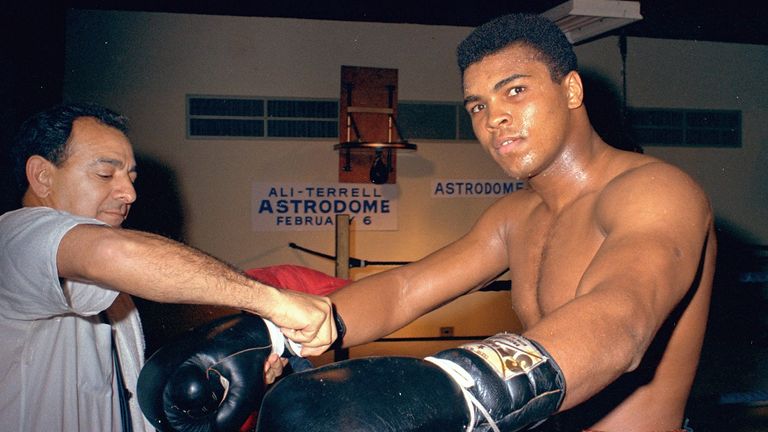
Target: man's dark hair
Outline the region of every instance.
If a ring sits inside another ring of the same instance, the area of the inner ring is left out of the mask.
[[[114,128],[124,133],[127,131],[127,118],[99,105],[87,103],[72,103],[59,105],[34,115],[23,123],[13,141],[10,152],[12,167],[18,193],[23,194],[28,185],[25,172],[26,162],[32,155],[39,155],[59,167],[68,157],[68,145],[74,121],[81,117],[91,117],[103,124]]]
[[[552,80],[559,83],[568,72],[577,70],[577,60],[571,44],[560,29],[550,20],[539,15],[529,14],[511,14],[497,18],[478,27],[469,34],[459,45],[457,49],[457,58],[462,77],[469,66],[513,44],[518,43],[532,48],[540,54],[540,60],[548,67]]]

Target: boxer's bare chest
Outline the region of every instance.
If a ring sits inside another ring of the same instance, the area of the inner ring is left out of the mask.
[[[597,196],[587,195],[577,200],[557,213],[551,211],[542,204],[532,209],[508,235],[507,242],[509,250],[510,277],[512,284],[511,298],[517,312],[524,325],[531,325],[547,313],[557,308],[575,297],[579,283],[605,237],[596,223],[594,209]]]

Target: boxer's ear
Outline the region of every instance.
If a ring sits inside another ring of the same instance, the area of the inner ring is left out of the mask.
[[[26,176],[29,183],[29,190],[35,195],[40,198],[45,198],[51,193],[53,180],[53,172],[56,167],[48,160],[38,155],[33,155],[27,160],[26,167]]]
[[[583,84],[580,75],[575,71],[570,71],[563,79],[563,85],[565,89],[568,102],[568,107],[571,109],[575,109],[583,105]]]

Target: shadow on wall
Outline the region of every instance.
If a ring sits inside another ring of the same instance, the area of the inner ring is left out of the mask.
[[[11,174],[12,165],[6,156],[8,152],[4,150],[4,155],[0,156],[0,192],[0,214],[17,209],[21,207],[21,195],[18,191],[15,181]]]
[[[134,185],[138,198],[132,206],[129,216],[124,224],[124,228],[139,230],[158,234],[179,241],[184,241],[184,207],[179,191],[177,178],[173,170],[165,164],[145,155],[137,154],[136,156],[138,175]]]
[[[642,148],[632,139],[628,129],[628,121],[626,117],[625,106],[621,92],[611,81],[604,76],[592,70],[586,69],[580,72],[584,89],[584,104],[587,110],[591,122],[596,131],[606,143],[620,149],[642,153]]]
[[[709,320],[700,363],[689,406],[690,416],[695,430],[764,431],[768,429],[756,429],[758,423],[767,424],[765,414],[759,414],[759,406],[768,403],[768,278],[768,250],[765,246],[752,244],[740,234],[737,228],[725,221],[717,221],[718,255]]]
[[[128,218],[124,224],[125,228],[150,232],[181,242],[185,241],[185,211],[176,174],[172,169],[163,163],[146,155],[137,154],[138,177],[135,183],[138,198],[132,207]],[[141,317],[147,348],[146,352],[148,356],[175,337],[185,331],[219,317],[234,312],[229,309],[208,306],[160,303],[133,297]]]

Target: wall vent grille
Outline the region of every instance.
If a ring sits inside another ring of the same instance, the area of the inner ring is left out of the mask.
[[[630,132],[635,142],[642,146],[692,147],[741,147],[741,132],[742,124],[740,111],[672,109],[630,108],[629,113]]]
[[[211,96],[187,95],[187,137],[192,138],[238,138],[242,139],[277,138],[311,139],[324,138],[338,138],[339,131],[338,120],[339,105],[337,100],[321,99],[290,99],[286,98]],[[470,118],[461,104],[432,102],[399,102],[397,110],[397,123],[406,139],[464,140],[475,140]]]
[[[338,136],[338,102],[331,100],[310,100],[233,97],[187,96],[187,136],[193,138],[333,138]]]

